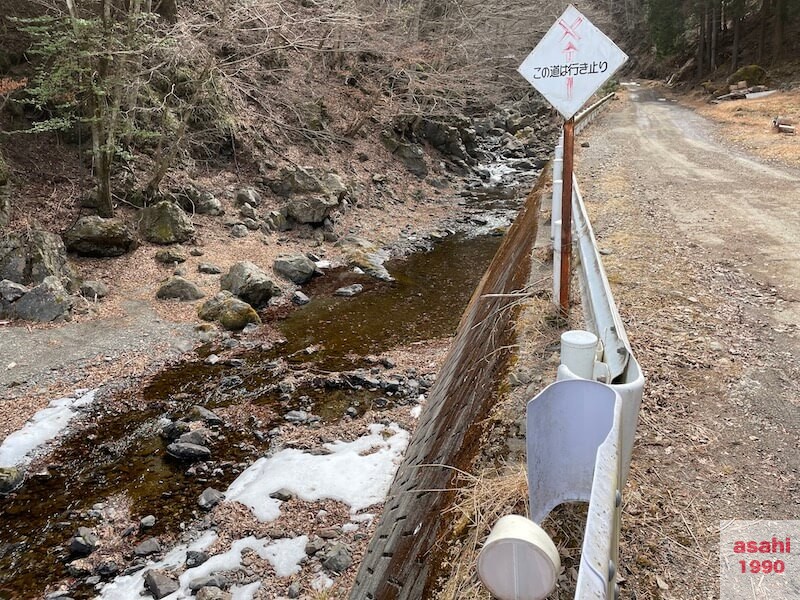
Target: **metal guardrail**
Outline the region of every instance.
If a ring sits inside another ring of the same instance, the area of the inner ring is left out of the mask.
[[[566,502],[589,502],[575,600],[616,600],[619,596],[617,574],[622,490],[629,471],[633,444],[645,380],[629,342],[596,246],[596,241],[577,182],[573,176],[573,242],[577,247],[577,271],[587,329],[596,335],[598,340],[589,379],[579,377],[562,358],[556,381],[529,402],[527,408],[527,452],[531,519],[538,524],[557,506]],[[563,143],[563,138],[556,149],[553,167],[553,249],[554,299],[558,298],[560,267],[560,226]],[[576,117],[576,132],[594,119],[611,98],[612,93],[591,106]],[[511,543],[528,543],[520,540],[507,540]],[[518,598],[533,598],[529,594]]]
[[[573,238],[578,250],[577,271],[586,325],[600,339],[599,363],[605,366],[607,388],[613,391],[616,397],[613,411],[606,409],[606,419],[596,418],[589,421],[592,435],[582,432],[589,439],[602,440],[594,456],[585,454],[575,458],[572,468],[585,472],[589,467],[594,474],[588,487],[586,477],[569,491],[575,500],[589,501],[589,510],[584,537],[575,600],[603,598],[610,600],[618,595],[616,583],[620,521],[621,492],[628,475],[645,378],[634,355],[613,297],[577,180],[573,175]],[[610,94],[585,110],[576,119],[576,132],[593,121],[614,95]],[[558,370],[558,384],[581,379],[563,363]],[[560,276],[555,254],[560,252],[560,223],[556,223],[554,239],[554,279]],[[574,430],[583,426],[574,419],[574,411],[564,411],[563,424]],[[554,199],[553,214],[560,215],[560,192]],[[540,477],[542,472],[532,473],[528,470],[530,480]],[[559,174],[557,162],[554,166],[554,181]],[[569,394],[570,390],[561,388],[558,395]],[[608,427],[608,417],[613,413],[613,424]],[[531,514],[537,514],[531,497]],[[536,405],[537,397],[528,406]],[[567,470],[563,467],[558,471],[562,474]],[[564,152],[557,150],[556,157]],[[603,394],[598,394],[593,402]]]

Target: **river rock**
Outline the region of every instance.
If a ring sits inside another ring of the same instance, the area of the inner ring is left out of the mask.
[[[106,297],[109,292],[108,286],[103,282],[91,280],[81,282],[80,293],[86,298],[92,300]]]
[[[363,291],[363,286],[360,284],[353,284],[348,286],[342,287],[335,290],[334,295],[339,296],[347,297],[351,297],[357,295]]]
[[[168,454],[180,460],[191,461],[205,460],[211,456],[211,451],[206,446],[188,443],[176,442],[168,445],[167,450]]]
[[[298,306],[301,306],[310,303],[310,298],[300,290],[296,290],[292,296],[292,303]]]
[[[295,423],[304,423],[309,420],[309,415],[306,411],[298,410],[294,410],[288,412],[284,417],[284,419],[290,422]]]
[[[21,468],[15,467],[0,467],[0,494],[8,494],[21,486],[24,480],[24,472]]]
[[[135,556],[143,557],[158,553],[162,550],[160,542],[157,538],[148,538],[143,541],[134,548],[133,552]]]
[[[208,263],[201,263],[198,267],[198,272],[205,274],[219,274],[223,271],[221,268],[215,265]]]
[[[254,188],[244,188],[237,190],[235,196],[235,204],[240,207],[247,203],[252,207],[258,207],[262,203],[262,199],[259,193]]]
[[[112,562],[103,562],[98,566],[96,570],[96,574],[103,578],[107,578],[116,576],[119,572],[119,567],[116,563]]]
[[[466,161],[469,157],[459,129],[442,120],[425,118],[422,122],[421,127],[421,134],[434,147],[445,155],[452,156]]]
[[[35,285],[41,283],[48,277],[56,277],[70,290],[76,289],[77,276],[68,261],[65,246],[60,236],[44,231],[32,230],[24,233],[0,236],[0,278],[26,285]]]
[[[225,494],[213,488],[209,487],[202,492],[198,499],[198,505],[205,510],[209,510],[225,499]]]
[[[216,586],[206,586],[198,590],[196,594],[196,600],[232,600],[232,594]]]
[[[337,573],[341,573],[351,566],[353,562],[350,552],[344,544],[336,543],[331,546],[326,552],[322,563],[324,568]]]
[[[178,299],[182,301],[191,301],[200,299],[205,297],[205,293],[195,284],[179,276],[172,276],[160,286],[155,296],[160,299]]]
[[[223,419],[219,417],[216,413],[200,405],[193,405],[186,417],[190,421],[201,421],[212,426],[219,426],[224,423]]]
[[[193,568],[202,564],[209,560],[210,557],[208,553],[204,551],[188,550],[186,556],[186,564],[187,568]]]
[[[287,589],[287,598],[294,599],[299,598],[301,593],[301,589],[300,582],[294,580]]]
[[[190,426],[189,422],[182,420],[167,423],[161,430],[161,435],[168,440],[173,441],[177,439],[182,435],[190,431]]]
[[[93,533],[91,529],[84,527],[79,527],[75,535],[69,540],[69,549],[72,554],[87,556],[96,549],[99,543],[97,536]]]
[[[185,242],[191,239],[194,234],[194,227],[190,217],[175,203],[164,199],[153,206],[140,210],[140,231],[145,240],[158,244],[168,244]]]
[[[270,298],[281,295],[281,289],[256,265],[248,261],[235,263],[226,274],[220,280],[221,289],[229,291],[255,308],[260,308],[266,306]]]
[[[383,264],[389,258],[389,254],[378,247],[370,241],[354,236],[347,236],[335,244],[342,249],[342,251],[351,266],[360,268],[364,273],[378,279],[385,281],[395,281]]]
[[[183,434],[178,438],[177,442],[182,443],[194,444],[196,445],[205,446],[208,444],[211,433],[208,429],[200,428]]]
[[[29,288],[21,284],[16,283],[10,280],[5,279],[0,282],[0,297],[7,302],[11,303],[17,300],[25,294],[29,292]]]
[[[61,321],[66,319],[73,304],[72,299],[57,277],[49,276],[40,284],[36,286],[14,303],[13,307],[15,315],[19,318],[32,321],[44,322]]]
[[[150,529],[155,526],[156,522],[156,517],[153,515],[148,515],[139,520],[141,521],[139,523],[140,530],[145,530]]]
[[[287,216],[297,223],[315,225],[321,225],[334,209],[339,206],[339,199],[332,196],[311,196],[307,197],[296,197],[289,201],[286,205]]]
[[[226,329],[232,331],[240,331],[250,324],[261,325],[261,319],[251,305],[235,297],[228,291],[222,291],[204,303],[198,310],[198,315],[201,319],[209,321],[217,321]]]
[[[328,542],[320,537],[315,537],[306,544],[305,549],[305,553],[309,556],[313,556],[317,554],[323,550],[327,546]]]
[[[146,571],[144,578],[144,583],[145,587],[153,596],[157,600],[159,600],[179,590],[180,586],[177,579],[159,570],[151,570]]]
[[[296,284],[301,285],[307,282],[312,278],[316,271],[316,264],[305,255],[299,254],[298,255],[284,256],[279,257],[274,261],[273,270],[278,274],[288,279]]]
[[[11,202],[11,195],[9,186],[0,183],[0,230],[5,229],[10,221],[12,207]]]
[[[211,575],[194,579],[189,582],[189,587],[192,592],[196,592],[204,588],[213,587],[220,589],[229,587],[229,583],[227,579],[223,574],[215,573]]]
[[[160,263],[171,265],[175,263],[182,263],[186,261],[188,257],[180,248],[165,248],[155,253],[155,260]]]
[[[67,250],[84,256],[101,257],[116,257],[132,251],[138,246],[134,230],[120,218],[104,218],[97,216],[84,216],[79,219],[63,236]]]
[[[270,498],[279,500],[284,502],[292,499],[296,496],[292,491],[286,488],[280,488],[269,495]]]
[[[253,206],[246,202],[240,207],[240,216],[247,219],[256,220],[258,216]]]

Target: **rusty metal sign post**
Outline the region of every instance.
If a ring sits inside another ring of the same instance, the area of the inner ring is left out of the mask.
[[[518,71],[565,119],[564,128],[563,185],[561,207],[561,252],[559,305],[564,315],[568,315],[571,248],[571,228],[574,151],[574,116],[586,102],[628,59],[627,55],[575,8],[570,4],[519,67]],[[558,216],[552,215],[554,221]]]

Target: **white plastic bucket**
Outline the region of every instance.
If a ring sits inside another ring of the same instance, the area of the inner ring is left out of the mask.
[[[598,340],[597,336],[589,331],[577,330],[572,330],[563,333],[561,336],[561,363],[567,367],[577,376],[584,379],[593,379],[594,373],[594,365]]]
[[[481,580],[497,600],[541,600],[547,597],[555,587],[561,564],[557,549],[545,531],[530,519],[517,515],[507,515],[498,520],[482,548],[478,558],[478,573]]]

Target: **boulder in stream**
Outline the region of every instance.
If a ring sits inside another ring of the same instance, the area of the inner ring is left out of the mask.
[[[210,457],[211,453],[210,449],[205,446],[196,444],[181,442],[175,442],[168,445],[167,450],[168,454],[178,459],[188,461],[195,461],[204,460]]]
[[[96,549],[99,543],[98,537],[88,527],[79,527],[75,535],[69,540],[69,549],[72,554],[84,556],[88,555]]]
[[[278,274],[286,278],[296,284],[301,285],[309,281],[314,275],[317,269],[315,263],[306,256],[302,254],[281,256],[274,261],[273,270]]]
[[[271,298],[281,295],[281,289],[256,265],[248,261],[241,261],[233,265],[228,272],[221,279],[220,284],[223,290],[229,291],[255,308],[260,308],[266,306]]]

